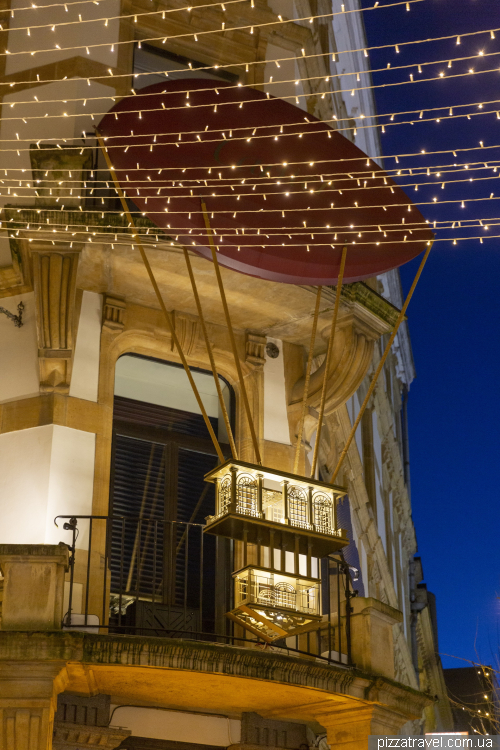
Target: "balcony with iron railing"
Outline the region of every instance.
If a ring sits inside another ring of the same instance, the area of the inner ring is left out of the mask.
[[[280,652],[318,658],[327,663],[351,664],[350,621],[350,599],[354,596],[348,566],[340,556],[311,560],[314,573],[322,572],[322,580],[305,576],[306,555],[299,554],[299,570],[294,572],[294,555],[285,547],[273,549],[274,570],[262,564],[269,560],[270,550],[261,548],[259,555],[261,565],[249,565],[235,573],[223,561],[234,556],[233,541],[204,533],[204,525],[159,519],[119,516],[58,516],[56,522],[70,551],[70,567],[66,575],[63,629],[88,632],[213,642],[255,648],[272,642],[272,648]],[[238,610],[246,625],[231,614]]]
[[[247,543],[258,544],[273,548],[279,545],[295,547],[309,559],[311,555],[322,558],[331,553],[339,551],[348,544],[346,532],[337,525],[337,502],[346,494],[345,489],[316,480],[278,471],[241,461],[230,460],[217,467],[206,475],[205,479],[216,485],[216,514],[207,518],[207,532],[229,537]]]

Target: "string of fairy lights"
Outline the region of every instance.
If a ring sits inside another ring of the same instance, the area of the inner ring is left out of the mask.
[[[308,22],[312,25],[315,20],[330,18],[337,14],[333,12],[323,14],[309,15],[303,17],[287,18],[278,14],[273,20],[259,23],[251,23],[238,26],[227,27],[225,22],[221,23],[221,28],[197,31],[167,36],[149,37],[142,39],[138,43],[145,42],[160,41],[164,42],[192,39],[197,43],[200,37],[216,34],[224,34],[237,31],[248,31],[253,35],[256,30],[268,27],[300,22]],[[133,39],[116,40],[112,45],[107,42],[92,43],[69,47],[62,47],[56,44],[52,47],[35,50],[19,50],[13,52],[6,48],[0,55],[17,55],[34,54],[46,52],[52,52],[55,48],[64,51],[78,49],[85,49],[89,55],[91,49],[112,47],[111,52],[117,47],[134,43]],[[403,0],[408,11],[410,7],[410,1]],[[133,21],[138,22],[136,14]],[[416,3],[420,0],[412,0]]]
[[[412,157],[452,154],[455,158],[459,153],[464,154],[476,151],[490,151],[494,149],[500,148],[500,144],[493,144],[489,145],[481,142],[478,146],[433,150],[421,150],[417,152],[408,152],[384,156],[384,161],[394,158],[397,166],[392,170],[389,168],[382,170],[378,169],[374,170],[376,175],[380,173],[389,175],[391,171],[399,176],[399,172],[406,170],[411,174],[410,169],[416,170],[421,169],[427,170],[440,168],[452,165],[438,165],[401,168],[399,160]],[[269,167],[292,166],[308,164],[312,166],[320,165],[326,163],[332,164],[345,161],[345,159],[330,158],[327,160],[317,160],[313,163],[306,161],[274,162],[269,162],[264,166]],[[350,159],[349,162],[354,164],[361,163],[371,168],[365,172],[357,172],[360,176],[366,174],[373,174],[372,164],[376,164],[364,156],[357,159]],[[221,173],[227,170],[232,170],[237,167],[234,165],[227,165],[221,164],[216,167],[206,167],[208,176],[215,170],[217,174]],[[8,171],[20,171],[23,173],[29,171],[25,168],[11,167],[3,170],[6,176]],[[87,145],[83,146],[79,145],[74,148],[83,154],[85,150],[92,147]],[[167,166],[162,168],[157,172],[160,174],[174,169]],[[196,169],[198,171],[200,167],[186,166],[183,172]],[[352,178],[352,172],[336,173]],[[61,172],[71,172],[70,168],[61,167]],[[473,166],[474,162],[468,162],[465,165]],[[488,167],[488,163],[481,161],[485,166]],[[190,178],[183,178],[184,181],[188,182]],[[143,137],[152,137],[151,133]],[[116,167],[115,171],[119,171],[120,167]],[[488,161],[496,161],[490,158]],[[113,148],[108,145],[108,149]],[[263,166],[261,171],[265,171]],[[93,169],[91,175],[93,178]],[[68,149],[73,148],[69,146]]]
[[[300,59],[304,62],[320,58],[326,58],[335,63],[339,62],[341,55],[354,52],[363,53],[363,58],[369,58],[368,52],[373,50],[392,49],[399,53],[400,49],[409,44],[436,42],[453,39],[460,45],[462,37],[457,37],[453,35],[429,38],[412,42],[402,42],[394,44],[362,48],[355,50],[344,50],[315,53],[309,53],[303,48]],[[489,53],[479,50],[478,54],[459,57],[448,56],[443,59],[410,63],[400,66],[393,66],[388,62],[384,68],[367,68],[340,73],[336,73],[328,78],[356,76],[382,71],[389,71],[393,72],[414,67],[419,74],[425,66],[439,64],[446,64],[451,67],[450,63],[457,62],[468,59],[487,57]],[[273,63],[279,68],[282,64],[296,61],[296,55],[277,58],[251,61],[244,63],[233,63],[209,65],[194,65],[189,61],[188,66],[193,73],[203,73],[213,71],[220,73],[235,68],[239,73],[244,65],[246,74],[252,68]],[[129,79],[132,75],[135,80],[144,76],[159,75],[169,76],[185,72],[185,68],[161,69],[154,71],[128,73],[121,73],[110,68],[106,75],[93,75],[91,80],[96,81],[102,80],[109,81],[110,75],[115,79],[125,78]],[[58,83],[79,81],[86,81],[90,86],[90,78],[84,77],[42,78],[37,74],[36,84]],[[496,39],[496,32],[500,32],[500,28],[492,28],[470,32],[464,36],[471,37],[486,34],[489,39]],[[21,80],[6,81],[4,85],[11,88],[25,85],[27,81]],[[131,88],[132,93],[137,94],[136,90]],[[160,53],[162,48],[157,48]],[[310,79],[315,80],[313,75]]]
[[[344,93],[353,95],[357,91],[373,90],[380,88],[407,85],[414,83],[426,83],[441,79],[446,76],[446,71],[440,71],[438,75],[415,80],[413,72],[408,81],[401,81],[376,85],[369,84],[355,87],[349,85],[346,89],[338,88],[333,91],[313,91],[306,93],[298,93],[279,97],[285,99],[295,99],[297,103],[302,97],[317,96],[325,97],[328,93],[340,94]],[[360,76],[388,70],[395,71],[416,68],[418,73],[422,73],[424,66],[442,64],[447,61],[447,68],[451,68],[454,62],[461,62],[474,59],[483,59],[500,54],[500,50],[488,53],[481,50],[478,54],[416,64],[412,63],[392,68],[377,68],[349,73],[348,76],[355,75],[358,83],[362,80]],[[298,85],[305,82],[318,81],[328,83],[336,76],[330,74],[326,76],[322,75],[295,77],[288,79],[273,80],[273,76],[266,82],[266,86],[280,86],[288,84]],[[67,98],[64,103],[74,103],[100,101],[114,101],[118,97],[114,94],[99,96],[86,96]],[[55,99],[39,100],[35,94],[32,100],[10,102],[10,107],[26,105],[50,104],[61,100]],[[499,68],[493,68],[486,70],[477,70],[469,68],[465,72],[447,75],[448,78],[456,78],[478,74],[497,72]],[[188,86],[186,89],[177,91],[176,95],[185,94],[186,101],[183,106],[194,106],[189,101],[191,91]],[[134,89],[130,89],[134,96],[147,99],[148,93],[139,93]],[[239,82],[232,86],[225,82],[224,89],[240,88],[244,85]],[[169,71],[164,70],[153,73],[149,73],[145,75],[158,75],[163,74],[168,77]],[[213,104],[197,104],[195,108],[213,107]],[[64,113],[60,115],[50,115],[51,118],[68,116]],[[109,68],[109,77],[115,78],[113,70]],[[381,115],[393,117],[397,114],[405,114],[409,112]],[[183,107],[163,107],[168,110],[183,108]],[[15,118],[4,118],[14,120],[25,119],[23,116]],[[86,82],[90,86],[90,78],[86,78]],[[447,105],[433,110],[448,108]],[[94,116],[104,114],[93,112]],[[223,106],[228,103],[222,103],[217,106]],[[9,87],[16,85],[10,82]],[[206,88],[197,91],[210,90]],[[362,114],[361,119],[367,116]],[[134,77],[142,75],[138,73]],[[271,92],[267,92],[269,98]],[[80,116],[86,116],[85,112]],[[412,110],[418,112],[423,110]],[[27,116],[27,119],[34,119]]]
[[[215,34],[225,34],[236,31],[247,31],[252,35],[260,29],[272,26],[280,26],[288,24],[296,24],[300,22],[308,22],[312,25],[316,20],[333,18],[337,15],[347,15],[343,4],[341,11],[290,18],[277,14],[272,20],[259,23],[254,22],[240,26],[228,27],[223,20],[221,27],[216,29],[205,29],[182,34],[143,38],[139,40],[139,44],[153,41],[170,42],[191,39],[198,43],[200,37]],[[92,49],[106,47],[110,47],[110,51],[115,51],[116,47],[135,43],[136,39],[123,39],[113,43],[105,42],[92,43],[69,47],[62,47],[56,44],[52,48],[35,49],[27,49],[12,51],[7,48],[0,55],[23,55],[28,54],[32,55],[47,52],[52,52],[56,49],[63,51],[79,49]],[[426,1],[424,0],[405,0],[381,6],[377,3],[370,7],[359,10],[365,11],[380,8],[380,10],[397,5],[404,5],[409,12],[411,3]],[[368,49],[379,49],[386,47],[395,46],[398,53],[400,47],[419,42],[402,42],[395,45],[388,45],[350,49],[349,53],[362,52],[368,57]],[[140,14],[133,14],[134,22],[137,23]],[[54,23],[46,25],[55,30],[58,24]],[[109,19],[103,19],[104,26],[108,27]],[[465,37],[477,32],[469,32],[460,36]],[[31,31],[31,27],[23,27],[22,30]],[[251,8],[255,7],[252,0],[250,0]],[[78,23],[82,23],[83,19],[78,18]],[[451,38],[443,35],[440,39]],[[89,19],[89,21],[97,22],[97,19]],[[459,36],[456,44],[461,44]],[[436,40],[426,39],[421,41],[432,41]],[[12,28],[13,32],[21,29]],[[196,8],[191,7],[188,13]],[[302,55],[306,54],[304,49]]]
[[[356,76],[356,81],[360,82],[360,76],[381,72],[396,72],[411,69],[416,71],[409,74],[409,83],[417,82],[413,76],[423,73],[423,68],[434,65],[445,65],[450,69],[454,63],[487,58],[500,54],[500,51],[487,52],[481,50],[474,54],[448,57],[414,63],[414,62],[394,66],[389,63],[385,67],[373,68],[368,67],[341,74],[343,78]],[[290,83],[298,84],[317,80],[329,82],[336,75],[320,75],[295,77],[288,80],[284,79],[275,80],[271,74],[266,85],[274,85]],[[183,73],[185,69],[162,69],[133,73],[134,80],[145,76],[162,76],[166,78],[179,73]],[[114,99],[113,95],[94,96],[67,98],[67,102],[110,100]],[[130,78],[130,74],[118,74],[109,67],[107,76],[93,76],[91,80],[100,80],[109,81],[109,77],[115,78]],[[218,71],[221,66],[216,65],[212,67],[203,66],[190,69],[194,72]],[[290,62],[296,58],[280,58],[272,60],[279,69],[282,63]],[[40,84],[58,82],[62,79],[40,79],[35,83]],[[38,101],[35,97],[35,100],[15,101],[17,105],[34,103]],[[325,53],[321,55],[304,55],[302,59],[325,57]],[[24,82],[20,81],[4,83],[11,88]],[[148,95],[139,93],[133,87],[130,92],[139,97]],[[496,38],[493,29],[483,33],[489,33],[492,39]],[[442,78],[446,76],[446,70],[442,70],[437,77]],[[60,100],[45,99],[44,103],[52,103]],[[90,85],[90,78],[81,78],[76,80],[86,81]],[[75,78],[67,78],[62,80],[74,82]],[[188,87],[181,93],[190,93]],[[232,86],[235,88],[243,84],[239,83]]]
[[[358,187],[345,187],[341,188],[337,187],[324,187],[325,182],[327,186],[332,184],[332,180],[312,180],[302,177],[299,181],[304,182],[304,186],[302,190],[294,190],[290,188],[290,184],[294,186],[298,183],[288,183],[282,179],[277,181],[278,185],[283,185],[288,188],[284,193],[285,197],[303,194],[304,191],[314,195],[319,185],[323,194],[328,193],[338,193],[342,194],[352,192],[358,193]],[[3,192],[0,188],[0,196],[4,195],[16,197],[22,197],[18,194],[10,191],[14,190],[25,191],[26,197],[35,195],[39,198],[40,190],[43,192],[47,190],[57,189],[57,193],[53,196],[57,201],[64,200],[86,199],[87,195],[79,193],[73,194],[74,187],[70,187],[68,193],[61,193],[59,186],[62,181],[58,181],[56,189],[49,186],[42,189],[30,184],[16,187],[7,186],[7,193]],[[254,190],[249,192],[236,192],[233,185],[228,186],[233,188],[233,192],[213,192],[211,197],[234,197],[241,200],[242,197],[250,197],[257,186],[267,188],[276,187],[276,183],[253,183]],[[450,179],[442,181],[440,187],[443,191],[446,186],[455,185],[468,182],[473,182],[480,183],[498,179],[498,174],[486,177],[470,177],[463,179]],[[134,195],[140,196],[140,190],[145,188],[149,189],[156,186],[154,180],[144,181],[143,187],[138,187],[134,179],[134,185],[129,189],[134,191],[130,197]],[[416,183],[399,183],[399,187],[405,188],[412,187],[417,191],[419,187],[423,187],[437,184],[429,182]],[[376,189],[377,190],[387,190],[394,192],[392,185],[379,185],[371,186],[367,184],[362,185],[364,190]],[[160,185],[155,196],[150,193],[145,197],[156,198],[161,195],[161,190],[171,189],[175,186],[164,186],[159,182]],[[174,198],[179,199],[192,197],[190,193],[180,194],[176,193]],[[498,173],[498,166],[477,168],[475,169],[492,169],[494,173]],[[443,174],[439,171],[436,176],[443,178]],[[4,180],[0,180],[0,184],[4,183]],[[87,187],[83,182],[83,189]],[[490,194],[490,198],[493,198],[494,194]],[[335,208],[333,203],[331,209]],[[466,168],[462,171],[469,171]],[[96,188],[89,188],[93,191]],[[35,182],[40,183],[40,179]],[[50,197],[53,192],[49,192]],[[432,202],[437,202],[437,198]],[[382,203],[377,207],[382,207]],[[416,205],[422,205],[417,202]],[[247,187],[251,186],[250,182]]]
[[[26,31],[29,37],[32,31],[40,29],[49,29],[54,32],[57,28],[83,23],[103,23],[106,28],[110,21],[117,20],[125,21],[132,18],[135,24],[141,19],[158,17],[159,20],[165,20],[167,16],[177,13],[183,13],[211,9],[219,9],[222,13],[226,12],[228,6],[231,10],[234,6],[239,6],[243,3],[254,9],[255,5],[247,0],[224,0],[223,2],[209,3],[203,3],[193,6],[158,9],[119,15],[109,15],[98,18],[83,19],[80,14],[78,21],[72,20],[53,23],[37,24],[23,26],[9,27],[14,31]],[[342,4],[342,10],[332,12],[329,17],[342,16],[378,9],[380,10],[404,5],[408,10],[411,5],[422,2],[426,0],[399,0],[382,6],[377,2],[372,6],[364,8],[360,7],[346,9]],[[49,8],[56,7],[69,12],[68,3],[60,4],[45,4],[41,6],[32,5],[21,8],[13,8],[9,10],[10,19],[14,19],[16,14],[21,11],[41,10],[45,11]],[[70,3],[71,8],[77,5],[100,5],[99,0],[77,0]],[[283,17],[278,15],[278,20],[273,23],[284,23]],[[285,19],[288,23],[297,19]],[[255,29],[263,24],[254,24]],[[306,16],[309,21],[311,16]],[[318,17],[313,15],[313,19]]]
[[[147,37],[137,40],[133,38],[120,40],[111,43],[105,42],[82,44],[77,46],[63,47],[55,43],[54,47],[34,50],[28,49],[13,51],[6,48],[0,56],[13,55],[33,55],[56,50],[65,51],[83,49],[90,55],[90,49],[109,47],[112,53],[119,46],[138,43],[139,47],[143,43],[160,42],[164,45],[167,41],[171,43],[180,39],[185,40],[192,38],[195,42],[199,42],[199,37],[214,34],[225,34],[236,31],[248,31],[251,35],[256,30],[266,27],[308,21],[311,25],[316,20],[331,18],[337,13],[331,12],[329,13],[293,18],[284,18],[280,15],[271,21],[227,28],[224,21],[220,29],[204,30],[169,36]],[[402,47],[418,44],[455,38],[457,45],[461,44],[461,39],[478,34],[487,33],[494,39],[496,34],[500,29],[496,28],[483,31],[466,32],[460,35],[448,35],[420,40],[406,41],[393,44],[356,48],[343,51],[351,54],[362,53],[367,57],[369,50],[378,50],[393,47],[398,54]],[[404,2],[407,11],[410,11],[410,2]],[[389,5],[380,6],[377,2],[373,7],[387,8]],[[302,55],[306,57],[306,50],[302,47]],[[335,52],[332,52],[332,60],[335,61]],[[346,14],[343,9],[340,14]],[[424,0],[412,0],[415,2]],[[136,13],[134,20],[138,17]]]
[[[408,121],[393,122],[395,117],[403,115],[413,114],[418,115],[418,119],[426,122],[434,120],[438,123],[442,120],[456,119],[487,114],[493,114],[500,120],[500,113],[499,109],[500,100],[495,99],[488,101],[480,101],[429,108],[422,108],[389,113],[381,113],[378,118],[389,118],[390,122],[378,125],[373,123],[362,124],[365,119],[371,120],[373,116],[362,113],[353,118],[333,116],[330,121],[322,120],[326,123],[330,122],[339,125],[343,122],[361,121],[354,126],[348,124],[348,128],[353,130],[380,127],[384,133],[384,127],[395,126],[405,124],[412,124],[416,121],[415,117]],[[222,102],[218,104],[201,104],[193,106],[190,100],[190,90],[185,91],[176,92],[176,94],[186,94],[186,101],[183,106],[169,107],[164,105],[160,108],[153,109],[145,107],[143,110],[139,110],[139,119],[142,119],[142,112],[169,111],[183,110],[185,106],[196,109],[203,108],[211,108],[216,113],[219,107],[230,106],[231,102]],[[68,117],[68,113],[52,115],[46,113],[45,115],[8,117],[3,118],[5,122],[13,121],[18,122],[22,120],[26,125],[28,120],[47,119],[60,119]],[[33,101],[17,102],[10,102],[11,110],[17,105],[30,105],[37,106],[41,104],[52,104],[61,100],[38,100],[35,94]],[[288,96],[278,97],[285,100],[293,99],[298,100],[318,96],[324,98],[328,92],[314,92]],[[454,109],[462,109],[468,107],[478,107],[479,112],[455,114]],[[206,131],[191,131],[179,131],[176,135],[181,137],[185,135],[195,135],[206,134]],[[85,106],[91,100],[82,97],[63,101],[66,103],[78,103],[83,102]],[[439,117],[423,118],[424,112],[439,112],[445,109],[445,113]],[[94,101],[108,99],[112,102],[116,102],[117,96],[96,97]],[[471,69],[466,73],[455,74],[452,78],[459,78],[470,75],[475,72]],[[311,79],[295,79],[295,80],[275,82],[283,84],[294,82],[298,84],[302,81]],[[263,133],[251,135],[249,139],[271,137]],[[419,83],[427,83],[438,79],[439,77],[422,79]],[[263,125],[257,130],[268,130],[277,126]],[[483,71],[477,71],[478,74],[496,72],[497,68]],[[71,116],[78,117],[88,117],[88,112],[83,112]],[[353,89],[349,88],[345,90],[341,89],[336,92],[340,94],[348,92],[352,93]],[[17,132],[16,143],[33,139],[22,139]],[[91,113],[91,117],[98,117],[108,112]],[[252,103],[252,99],[240,100],[240,104]],[[124,110],[119,114],[128,114],[137,110]],[[294,125],[300,126],[301,122],[287,124],[287,128]],[[404,85],[404,81],[402,84],[385,84],[378,87],[397,85]],[[151,137],[162,135],[171,135],[171,133],[165,134],[150,134]],[[484,106],[492,105],[491,110],[484,110]],[[358,91],[377,87],[361,87]],[[148,97],[148,94],[137,94],[138,97]],[[299,133],[292,133],[285,133],[285,135],[295,135]],[[248,140],[249,135],[241,136]],[[242,88],[242,83],[237,85]],[[120,119],[116,113],[116,119]],[[7,139],[11,141],[15,139]]]
[[[263,201],[267,201],[266,190],[276,198],[276,190],[282,194],[283,199],[306,193],[312,196],[319,191],[324,195],[331,195],[330,212],[333,227],[336,211],[346,211],[346,205],[335,206],[335,194],[348,195],[361,189],[394,192],[394,187],[386,181],[391,176],[398,179],[398,188],[425,190],[431,187],[443,190],[451,186],[458,188],[472,182],[486,185],[497,179],[500,160],[495,158],[494,150],[500,146],[479,142],[478,146],[434,152],[430,151],[391,155],[396,161],[396,167],[383,170],[368,158],[366,164],[348,165],[342,173],[332,173],[321,167],[321,163],[298,162],[265,164],[260,165],[261,173],[251,177],[242,177],[238,165],[222,165],[216,168],[206,165],[186,166],[182,181],[171,179],[168,167],[153,171],[139,165],[116,171],[122,173],[124,192],[130,200],[140,197],[147,203],[148,199],[153,203],[152,210],[147,210],[148,217],[168,213],[170,198],[181,199],[192,197],[194,188],[200,196],[205,188],[212,191],[212,197],[233,198],[238,201],[253,194],[257,188]],[[25,223],[23,227],[17,227],[12,216],[7,223],[2,215],[1,228],[11,224],[17,235],[50,231],[58,237],[69,232],[72,236],[92,238],[118,229],[112,222],[113,217],[123,218],[123,212],[112,208],[108,192],[113,190],[111,178],[104,179],[94,163],[89,175],[68,166],[57,170],[64,178],[60,179],[38,170],[31,180],[21,177],[30,168],[13,166],[11,162],[2,169],[4,173],[0,179],[0,198],[35,201],[53,199],[53,207],[35,208],[39,211],[61,213],[60,222],[54,217],[44,223]],[[394,66],[387,62],[387,68],[370,68],[368,62],[357,70],[350,68],[347,73],[340,74],[336,71],[327,75],[304,75],[283,80],[274,80],[272,75],[265,81],[266,89],[288,84],[315,86],[319,91],[297,91],[295,95],[279,97],[297,103],[322,99],[331,95],[348,96],[373,91],[383,86],[399,86],[436,81],[443,78],[460,78],[474,74],[490,74],[498,71],[498,67],[478,70],[469,67],[465,72],[448,72],[455,63],[469,63],[476,59],[494,59],[500,52],[483,50],[473,54],[448,57]],[[491,115],[500,120],[500,100],[485,101],[480,101],[396,112],[379,115],[376,123],[373,111],[352,117],[338,113],[323,118],[325,126],[332,125],[341,132],[345,129],[355,138],[359,131],[378,129],[383,134],[386,128],[412,124],[416,122],[427,123]],[[264,125],[250,132],[230,131],[194,130],[134,136],[133,130],[123,137],[123,145],[112,143],[107,146],[111,155],[114,149],[144,148],[153,151],[155,147],[167,145],[157,139],[176,137],[168,144],[180,148],[186,143],[211,143],[221,139],[246,142],[262,139],[281,139],[300,138],[311,132],[298,123],[283,125],[277,133],[276,127]],[[279,16],[269,21],[232,27],[223,21],[221,28],[139,40],[135,39],[119,40],[111,44],[98,42],[94,44],[69,47],[54,46],[62,53],[69,50],[73,52],[85,48],[90,55],[90,49],[114,48],[119,44],[136,44],[140,47],[142,42],[153,41],[165,43],[184,41],[188,38],[195,41],[204,34],[223,34],[235,30],[251,34],[262,28],[291,23],[311,23],[354,12],[343,7],[340,11],[292,19]],[[459,36],[455,34],[394,44],[317,53],[304,48],[300,50],[299,58],[306,64],[314,58],[324,58],[334,63],[338,63],[342,55],[348,53],[356,59],[368,59],[370,50],[392,49],[398,54],[402,48],[452,40],[455,45],[461,45],[466,38],[484,35],[494,41],[499,28],[473,30]],[[418,241],[412,234],[430,226],[443,232],[465,229],[473,231],[477,227],[492,238],[491,229],[497,225],[497,218],[481,218],[472,220],[458,220],[440,219],[412,224],[403,217],[404,230],[408,232],[403,241],[408,242]],[[86,144],[93,136],[91,131],[83,131],[84,138],[83,145],[75,144],[75,139],[45,138],[34,143],[33,139],[16,132],[15,148],[2,148],[3,153],[20,156],[52,141],[57,148],[83,152],[94,148],[94,144]],[[305,233],[309,236],[307,250],[311,251],[316,245],[314,239],[339,241],[329,224],[321,226],[313,218],[304,231],[271,228],[264,226],[255,228],[255,232],[264,233],[275,239],[281,235],[304,243]],[[233,6],[249,5],[248,0],[230,0],[230,2],[207,3],[198,5],[128,14],[122,21],[127,19],[135,24],[151,18],[163,20],[171,13],[188,12],[206,9],[216,9],[223,14]],[[58,103],[73,105],[80,104],[91,108],[100,102],[117,102],[118,95],[96,96],[93,91],[90,97],[74,97],[64,100],[39,98],[35,95],[33,100],[9,102],[10,108],[30,106],[38,108]],[[76,23],[101,24],[107,25],[119,17],[110,15],[97,18],[84,18],[79,13],[79,19],[48,23],[39,23],[11,28],[12,35],[24,31],[27,36],[41,30],[48,34]],[[75,123],[81,118],[96,120],[108,112],[64,112],[4,117],[2,121],[9,128],[15,122],[27,124],[34,121],[71,119]],[[498,199],[492,191],[488,197],[469,197],[444,199],[442,194],[429,200],[413,201],[413,205],[423,208],[437,203],[441,206],[460,206],[463,210],[469,204]],[[140,73],[134,73],[134,77],[182,73],[188,68],[195,76],[197,71],[241,70],[242,63],[227,63],[212,65],[191,64],[174,70]],[[470,157],[477,150],[483,150],[486,160],[430,166],[428,160],[431,155],[446,153]],[[279,214],[283,218],[303,209],[289,207],[278,207],[256,209],[240,208],[221,212],[243,219],[254,213]],[[336,226],[339,232],[361,245],[375,242],[362,237],[369,229],[357,221],[356,225]],[[190,89],[186,83],[186,88],[175,93],[185,95],[186,100],[181,107],[170,107],[163,104],[162,109],[174,115],[179,110],[189,106],[193,110],[209,107],[216,110],[225,104],[197,104],[190,100]],[[386,71],[393,73],[408,72],[409,79],[373,85],[369,77],[372,73]],[[72,79],[67,77],[55,79],[42,78],[37,74],[37,82],[31,81],[29,85],[73,81],[108,81],[108,76]],[[115,118],[133,112],[141,119],[156,111],[147,108],[147,94],[131,89],[135,100],[145,98],[145,110],[126,110],[115,114]],[[71,223],[68,217],[84,213],[100,214],[101,222],[92,224],[85,222],[85,233],[80,224]],[[250,67],[274,62],[277,69],[284,63],[296,59],[290,56],[271,60],[257,60],[244,63],[247,73]],[[402,6],[407,13],[412,3],[426,0],[412,0],[384,5],[376,3],[368,8],[354,10],[382,10],[388,7]],[[145,237],[155,236],[157,241],[168,232],[168,228],[155,230],[150,227],[142,227],[134,231]],[[401,226],[388,221],[379,225],[377,231],[387,238],[393,232],[401,232]],[[5,55],[35,54],[54,51],[54,49],[23,49],[5,50]],[[433,76],[418,78],[430,65],[445,65],[446,69]],[[388,209],[383,203],[375,201],[372,205],[360,205],[355,201],[349,210],[373,208]],[[409,158],[426,158],[428,165],[415,164],[402,166],[399,161]],[[218,237],[220,242],[235,241],[235,233],[223,232]],[[182,229],[175,227],[175,242],[179,242],[179,232],[194,232],[189,225]],[[356,76],[356,86],[341,87],[341,83],[350,77]],[[180,211],[173,209],[177,215],[185,214],[188,221],[200,211]],[[130,77],[130,73],[116,73],[110,67],[109,78]],[[292,171],[300,167],[302,171],[299,175],[282,173],[284,165]],[[8,83],[7,91],[15,86],[27,86],[25,82],[16,80]],[[154,209],[158,198],[165,199],[165,207],[160,211]],[[6,138],[4,129],[1,135],[1,144],[13,143],[13,138]],[[303,174],[303,168],[309,165],[316,171],[310,176]],[[82,7],[99,4],[98,0],[79,3]],[[61,3],[47,6],[67,10],[67,4]],[[242,87],[239,82],[233,85],[224,83],[224,89]],[[325,207],[317,208],[311,206],[307,209],[314,216],[315,210],[325,211]],[[92,203],[99,200],[105,208],[101,211]],[[390,206],[404,207],[411,211],[410,205],[397,203]],[[42,10],[33,4],[23,10]],[[322,131],[330,138],[332,131],[328,127]],[[454,242],[472,238],[454,236]],[[206,176],[199,178],[200,170],[206,170]],[[126,183],[131,178],[133,185],[129,188]],[[79,206],[64,205],[76,202],[80,202]],[[483,241],[483,233],[474,238]],[[193,168],[197,172],[190,177],[189,173]],[[144,218],[147,212],[138,211]],[[152,143],[143,143],[149,137]],[[414,179],[402,181],[405,176]],[[239,243],[241,250],[245,247],[244,243]],[[247,102],[241,100],[240,107]],[[250,8],[255,4],[250,0]]]

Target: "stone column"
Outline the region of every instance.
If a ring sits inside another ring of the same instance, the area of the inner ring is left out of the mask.
[[[0,565],[4,578],[1,630],[30,630],[35,631],[60,630],[62,626],[64,585],[65,573],[68,569],[69,551],[65,544],[57,545],[36,545],[6,544],[0,545]]]
[[[0,749],[5,750],[51,750],[52,744],[53,725],[57,694],[65,689],[67,680],[64,662],[0,662]]]
[[[357,597],[351,600],[352,613],[351,618],[351,639],[352,659],[356,667],[366,672],[394,679],[394,659],[393,626],[403,620],[403,616],[400,611],[371,597]]]
[[[336,750],[368,750],[368,735],[396,735],[407,719],[403,714],[383,706],[372,704],[361,703],[357,706],[341,704],[330,711],[320,719],[321,723],[327,730],[327,740],[330,746]]]

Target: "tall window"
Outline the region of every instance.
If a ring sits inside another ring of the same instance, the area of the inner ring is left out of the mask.
[[[113,448],[110,508],[114,519],[112,527],[111,581],[112,595],[121,594],[128,619],[136,626],[153,622],[167,628],[214,632],[217,618],[223,628],[218,609],[227,611],[228,586],[224,579],[229,543],[203,534],[204,517],[215,512],[214,487],[203,480],[204,475],[219,463],[205,424],[183,369],[177,365],[133,355],[125,355],[118,360],[116,368],[113,425]],[[222,415],[212,374],[193,370],[193,375],[215,432],[226,455],[230,456]],[[226,405],[231,415],[233,395],[229,385],[221,379]]]

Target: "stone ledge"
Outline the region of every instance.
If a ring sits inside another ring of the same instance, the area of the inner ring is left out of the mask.
[[[101,668],[124,669],[124,676],[131,669],[151,668],[186,673],[190,672],[251,680],[266,681],[316,691],[319,700],[322,694],[350,696],[357,701],[375,701],[408,716],[419,716],[424,708],[432,702],[430,696],[388,678],[367,674],[358,669],[307,660],[270,651],[259,651],[222,644],[147,637],[60,632],[38,632],[0,631],[0,670],[3,662],[33,662],[63,660],[68,664],[68,670],[78,670],[86,673]]]
[[[56,545],[37,544],[0,544],[0,558],[4,557],[13,558],[32,557],[55,558],[61,558],[61,563],[67,566],[68,550],[67,544],[60,543]]]

